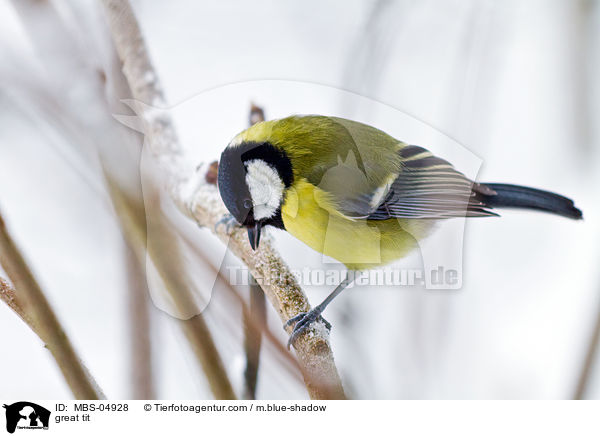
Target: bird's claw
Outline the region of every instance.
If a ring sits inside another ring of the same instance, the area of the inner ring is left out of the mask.
[[[236,227],[240,227],[240,225],[234,217],[230,214],[225,214],[220,220],[215,223],[214,227],[215,231],[218,231],[218,229],[221,225],[225,225],[226,234],[231,235]]]
[[[324,324],[328,331],[331,330],[331,324],[321,316],[321,311],[317,309],[313,309],[308,312],[303,312],[291,318],[285,323],[284,328],[286,328],[295,325],[290,335],[287,345],[288,350],[293,345],[299,336],[303,333],[315,322],[319,321]]]

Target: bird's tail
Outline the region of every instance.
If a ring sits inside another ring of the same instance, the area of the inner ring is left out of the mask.
[[[513,208],[537,210],[552,213],[573,219],[582,219],[582,214],[581,210],[577,208],[572,200],[558,194],[533,188],[515,185],[491,183],[482,183],[481,185],[489,188],[495,192],[493,194],[486,190],[479,191],[482,200],[485,205],[494,208]]]

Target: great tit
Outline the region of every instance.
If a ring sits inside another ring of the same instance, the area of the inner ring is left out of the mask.
[[[219,162],[218,187],[225,206],[238,223],[247,228],[251,249],[258,249],[262,227],[271,226],[285,230],[315,250],[340,261],[350,270],[362,270],[379,266],[403,257],[417,246],[417,241],[428,235],[437,221],[454,217],[477,217],[498,216],[493,210],[497,208],[516,208],[544,211],[575,219],[582,219],[582,213],[570,199],[554,193],[516,185],[472,182],[448,162],[419,146],[406,144],[369,125],[337,117],[306,115],[261,122],[238,134],[223,151]],[[288,346],[313,322],[321,317],[322,310],[353,280],[349,276],[318,306],[289,320],[287,325],[295,324]]]

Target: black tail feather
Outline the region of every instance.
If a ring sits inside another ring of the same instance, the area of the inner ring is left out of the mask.
[[[495,191],[495,194],[481,193],[480,191],[481,199],[485,205],[494,208],[516,208],[537,210],[557,214],[568,218],[577,219],[582,219],[582,214],[581,210],[574,206],[574,202],[570,199],[555,193],[517,185],[490,183],[481,184]]]

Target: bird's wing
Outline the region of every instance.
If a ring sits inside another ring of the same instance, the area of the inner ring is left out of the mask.
[[[319,160],[314,156],[303,156],[297,159],[298,165],[305,165],[302,172],[310,182],[326,195],[329,209],[350,219],[384,220],[394,218],[445,218],[465,216],[484,216],[495,215],[481,200],[481,194],[495,194],[490,188],[473,182],[454,169],[450,163],[435,156],[422,147],[406,144],[369,125],[339,118],[337,117],[302,117],[302,126],[310,127],[309,134],[304,137],[314,148],[318,147]],[[306,151],[304,142],[296,148]]]
[[[389,135],[371,126],[354,121],[332,117],[317,117],[318,126],[310,131],[314,137],[313,147],[318,148],[318,158],[301,172],[306,175],[306,179],[325,193],[329,201],[335,208],[335,212],[352,219],[363,219],[375,211],[378,205],[385,197],[387,190],[401,170],[401,158],[399,154],[403,144]],[[302,165],[308,165],[309,159],[304,157],[296,160]],[[320,126],[327,127],[321,130]]]
[[[433,155],[424,148],[413,145],[407,145],[400,150],[402,169],[389,188],[385,196],[373,211],[366,218],[372,220],[384,220],[392,218],[442,219],[440,218],[489,216],[496,215],[483,203],[481,194],[492,195],[496,193],[486,186],[473,182],[454,169],[450,163]]]

